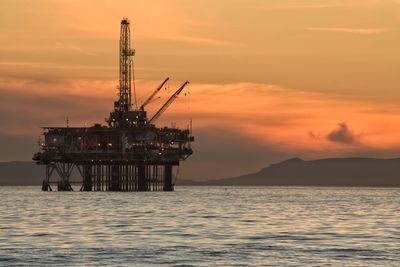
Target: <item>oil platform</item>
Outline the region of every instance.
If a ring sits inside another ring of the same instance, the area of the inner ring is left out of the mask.
[[[70,177],[75,168],[82,181],[78,181],[81,191],[174,191],[173,174],[173,168],[192,154],[191,142],[195,141],[192,135],[191,126],[184,130],[169,127],[157,128],[155,122],[178,96],[189,82],[187,81],[177,89],[154,115],[148,118],[145,108],[151,102],[170,78],[165,79],[139,107],[134,86],[133,94],[134,102],[132,102],[132,93],[133,67],[132,58],[135,54],[130,44],[130,21],[125,18],[121,21],[119,50],[119,75],[118,98],[114,103],[114,109],[106,120],[107,125],[95,124],[91,127],[69,127],[67,122],[67,127],[43,127],[43,132],[40,143],[40,151],[33,156],[33,160],[46,167],[45,176],[42,186],[42,191],[51,191],[57,186],[57,191],[72,191]]]

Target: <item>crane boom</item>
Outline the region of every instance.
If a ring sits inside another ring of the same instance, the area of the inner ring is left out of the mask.
[[[170,105],[179,95],[185,87],[189,82],[190,81],[186,81],[180,88],[175,91],[175,92],[165,103],[155,114],[148,122],[150,124],[152,123],[159,118],[162,114]]]
[[[151,103],[150,102],[154,97],[162,88],[169,79],[169,77],[167,77],[153,92],[143,103],[140,107],[140,110],[144,110],[144,108],[147,104]]]

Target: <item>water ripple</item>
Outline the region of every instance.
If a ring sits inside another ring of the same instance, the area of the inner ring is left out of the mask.
[[[163,265],[170,266],[325,266],[396,266],[400,261],[400,207],[400,189],[370,188],[365,189],[355,188],[236,187],[178,187],[175,193],[149,192],[140,193],[88,192],[41,192],[39,187],[0,187],[2,199],[0,203],[0,266],[93,266],[104,265],[111,266],[142,265],[155,266]]]

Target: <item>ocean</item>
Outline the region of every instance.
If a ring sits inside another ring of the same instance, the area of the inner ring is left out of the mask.
[[[42,192],[40,186],[32,187],[0,187],[0,266],[164,266],[396,266],[400,266],[400,188],[340,188],[298,187],[177,187],[175,192]]]

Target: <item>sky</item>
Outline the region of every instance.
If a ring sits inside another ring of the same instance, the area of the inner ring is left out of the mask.
[[[400,0],[254,0],[182,1],[40,0],[35,1],[1,0],[0,15],[0,161],[29,160],[38,149],[37,142],[43,126],[65,126],[67,116],[71,126],[89,126],[96,122],[102,123],[112,109],[115,100],[118,81],[118,45],[120,20],[125,16],[131,21],[132,43],[136,51],[134,59],[136,88],[139,103],[168,76],[171,80],[159,99],[149,106],[148,113],[153,114],[172,91],[188,79],[190,84],[158,121],[159,126],[177,126],[185,129],[192,117],[195,139],[194,154],[180,166],[179,176],[188,179],[210,179],[235,176],[256,171],[269,165],[290,158],[316,159],[327,157],[400,157],[400,104]]]

